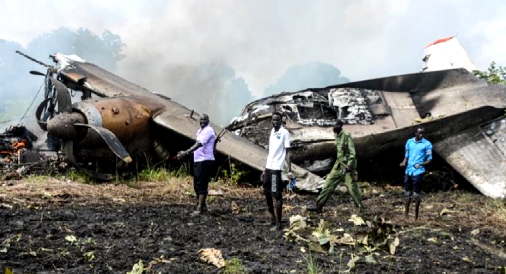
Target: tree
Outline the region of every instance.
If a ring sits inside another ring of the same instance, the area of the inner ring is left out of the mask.
[[[492,61],[487,71],[483,71],[475,70],[473,71],[474,75],[480,78],[492,83],[506,85],[506,67],[500,66],[496,66],[496,62]]]

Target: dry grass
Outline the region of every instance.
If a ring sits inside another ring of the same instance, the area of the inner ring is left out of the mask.
[[[86,179],[75,174],[71,176],[34,176],[18,181],[1,182],[5,187],[0,187],[0,202],[10,204],[34,205],[52,203],[65,203],[70,200],[74,203],[83,204],[106,203],[147,203],[151,204],[184,203],[192,202],[194,198],[193,177],[189,176],[169,176],[165,173],[162,177],[158,174],[154,176],[162,179],[155,181],[130,181],[118,183],[97,183],[89,184]],[[222,192],[224,197],[230,198],[253,197],[261,195],[261,191],[256,188],[247,187],[221,180],[211,183],[209,189]]]

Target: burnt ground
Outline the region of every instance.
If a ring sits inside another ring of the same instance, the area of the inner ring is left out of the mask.
[[[224,195],[211,197],[209,203],[210,214],[192,217],[195,199],[190,196],[190,177],[155,183],[141,182],[129,186],[122,184],[89,185],[45,177],[38,177],[27,180],[0,182],[0,270],[7,268],[15,273],[126,273],[142,260],[145,273],[309,273],[308,262],[315,262],[323,273],[339,273],[348,270],[352,273],[500,273],[506,264],[506,208],[502,201],[493,200],[468,190],[454,190],[425,193],[419,222],[402,218],[402,187],[388,184],[362,183],[367,210],[363,216],[367,220],[383,218],[393,229],[390,236],[399,238],[399,244],[393,256],[384,248],[365,253],[358,242],[355,246],[336,244],[336,252],[330,254],[316,242],[306,243],[304,239],[311,241],[311,234],[322,218],[330,223],[330,234],[340,237],[346,233],[358,241],[359,236],[372,230],[366,225],[357,226],[348,219],[356,212],[347,194],[335,194],[323,214],[308,214],[304,207],[314,200],[316,196],[287,194],[284,209],[284,220],[293,215],[305,216],[310,227],[297,233],[302,238],[297,241],[283,237],[283,233],[270,231],[263,198],[259,187],[240,187],[215,183],[211,188],[223,190]],[[215,248],[222,251],[224,259],[233,263],[223,270],[199,260],[198,251],[203,248]],[[347,265],[352,257],[360,256],[352,269]],[[232,201],[237,204],[241,211],[232,210]],[[365,262],[367,254],[376,262]],[[243,269],[234,272],[234,266]]]

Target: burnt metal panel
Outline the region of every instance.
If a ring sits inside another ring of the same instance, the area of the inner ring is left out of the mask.
[[[481,192],[487,196],[495,198],[504,198],[506,195],[506,117],[503,116],[478,126],[471,128],[435,144],[433,150],[440,155]]]
[[[71,62],[69,65],[59,71],[59,75],[63,78],[65,84],[74,89],[83,91],[88,90],[102,97],[140,96],[149,97],[155,99],[160,99],[157,95],[145,89],[91,63],[83,62]]]

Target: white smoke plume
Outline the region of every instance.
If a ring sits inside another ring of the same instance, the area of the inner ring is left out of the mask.
[[[0,39],[17,42],[25,46],[36,37],[62,27],[74,30],[85,28],[98,35],[107,30],[121,37],[124,57],[113,72],[152,91],[163,93],[201,112],[200,108],[207,111],[196,99],[215,104],[214,109],[229,110],[231,106],[220,103],[233,87],[241,90],[228,99],[235,102],[263,95],[268,86],[273,85],[293,66],[315,61],[330,64],[339,69],[342,75],[352,80],[358,80],[397,74],[417,72],[420,67],[423,47],[435,39],[456,35],[479,69],[485,69],[492,60],[505,65],[504,42],[506,6],[499,0],[477,2],[456,0],[442,1],[433,0],[423,1],[401,0],[380,1],[368,0],[342,1],[307,1],[303,0],[259,1],[206,1],[186,0],[164,1],[106,1],[92,0],[85,3],[72,1],[24,1],[0,0]],[[228,114],[208,113],[223,123]]]

